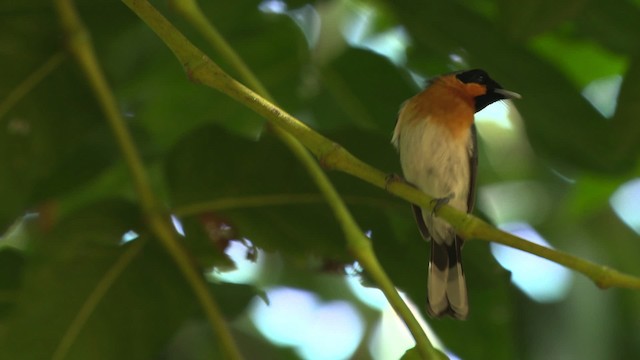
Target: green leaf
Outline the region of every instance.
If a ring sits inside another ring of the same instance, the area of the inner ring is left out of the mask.
[[[251,111],[232,101],[225,95],[195,84],[189,81],[180,65],[173,56],[148,29],[131,29],[121,46],[120,53],[132,48],[142,54],[133,54],[126,59],[130,63],[122,65],[129,71],[121,75],[122,80],[114,84],[114,89],[126,114],[131,117],[132,125],[144,130],[151,142],[148,147],[156,153],[165,151],[183,136],[193,129],[208,123],[217,123],[236,133],[255,138],[262,130],[263,120]],[[136,47],[138,43],[149,43],[148,47]],[[159,54],[152,57],[142,56],[150,53]]]
[[[138,210],[130,204],[118,201],[111,201],[96,204],[75,213],[65,219],[49,234],[32,229],[31,249],[26,261],[23,287],[20,291],[17,303],[5,324],[5,331],[0,338],[0,357],[27,359],[51,358],[53,354],[68,345],[67,359],[153,358],[160,352],[186,319],[201,316],[192,292],[170,258],[155,240],[144,235],[137,240],[121,245],[122,234],[131,230],[144,234],[145,230],[140,223]],[[214,286],[214,293],[229,292],[235,301],[223,300],[223,307],[228,316],[234,316],[249,299],[248,293],[235,286]],[[95,307],[86,314],[87,306],[95,301]]]
[[[215,266],[216,270],[221,271],[230,271],[236,269],[233,261],[224,252],[228,247],[231,240],[237,239],[237,235],[232,227],[230,227],[229,220],[211,212],[206,212],[196,216],[184,218],[181,222],[183,231],[185,235],[185,244],[188,249],[198,260],[199,265],[204,268],[211,268]]]
[[[268,250],[276,249],[297,254],[312,252],[327,255],[345,257],[343,237],[329,209],[318,194],[309,178],[296,159],[280,144],[268,137],[257,143],[226,133],[220,128],[211,126],[199,129],[183,139],[171,152],[165,166],[171,201],[176,209],[210,201],[223,200],[227,203],[220,208],[211,208],[203,210],[217,217],[229,219],[229,224],[237,234]],[[243,205],[246,200],[258,201],[251,205]]]
[[[17,291],[21,286],[25,261],[23,254],[19,251],[10,247],[0,248],[0,319],[3,319],[12,309],[15,306]]]
[[[58,27],[49,4],[34,3],[27,5],[15,3],[11,6],[5,5],[7,10],[0,15],[0,41],[3,53],[11,56],[0,56],[0,100],[17,92],[21,83],[49,61],[52,65],[46,76],[42,77],[14,104],[6,109],[6,113],[0,114],[0,124],[4,130],[0,132],[0,197],[3,203],[0,209],[0,232],[4,231],[11,222],[42,201],[62,194],[94,178],[103,167],[113,162],[117,154],[100,112],[82,76],[71,61],[60,54]]]
[[[417,92],[407,73],[396,67],[387,59],[370,51],[351,48],[328,64],[319,68],[320,74],[321,88],[314,90],[318,93],[312,99],[310,105],[315,121],[321,129],[330,129],[357,126],[363,129],[373,130],[381,133],[390,134],[393,129],[400,105]]]
[[[515,2],[506,0],[497,1],[500,14],[497,20],[498,24],[503,27],[508,36],[513,39],[526,40],[556,27],[562,23],[574,18],[580,12],[587,2],[586,0],[575,0],[558,2],[553,0],[528,0]]]
[[[618,75],[623,73],[627,65],[627,59],[611,52],[600,44],[587,40],[578,40],[574,32],[567,33],[560,31],[539,36],[532,40],[531,45],[535,52],[561,70],[581,90],[595,80]]]
[[[616,2],[615,5],[598,1],[589,1],[583,12],[576,19],[576,24],[578,29],[588,38],[596,39],[599,43],[613,51],[623,54],[631,54],[638,55],[640,49],[640,45],[637,40],[640,36],[640,29],[637,25],[640,20],[640,9],[637,4],[629,1],[624,1]]]

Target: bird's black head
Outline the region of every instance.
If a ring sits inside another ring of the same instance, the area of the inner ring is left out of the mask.
[[[462,71],[455,74],[457,79],[466,84],[475,83],[484,86],[487,91],[483,94],[475,97],[475,111],[477,112],[483,109],[487,106],[499,100],[515,98],[520,98],[520,94],[503,89],[502,86],[495,81],[484,71],[480,69],[474,69],[472,70]]]

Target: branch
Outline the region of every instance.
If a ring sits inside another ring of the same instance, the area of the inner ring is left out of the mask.
[[[65,60],[66,56],[66,53],[60,51],[50,56],[39,68],[38,68],[13,89],[11,91],[0,103],[0,120],[26,95],[33,89]]]
[[[101,69],[93,48],[88,31],[82,22],[71,0],[56,0],[55,3],[64,33],[67,37],[69,50],[82,69],[111,127],[129,170],[146,219],[149,226],[176,264],[195,294],[214,331],[217,335],[223,350],[229,359],[241,359],[240,353],[221,313],[211,294],[203,276],[192,263],[190,255],[180,243],[173,228],[153,192],[145,169],[132,137],[121,115],[114,96]],[[65,343],[60,350],[64,352],[70,347],[71,343]],[[70,329],[71,333],[78,333],[80,329]],[[55,353],[62,359],[66,356],[62,353]],[[91,315],[82,313],[85,318]],[[93,303],[100,300],[92,298]],[[89,312],[94,307],[88,307]]]
[[[384,189],[397,196],[421,207],[433,209],[433,198],[402,182],[395,181],[388,183],[387,174],[361,161],[338,144],[316,132],[300,121],[249,89],[231,77],[201,51],[192,44],[172,25],[145,1],[122,0],[137,13],[168,46],[183,65],[188,76],[191,80],[219,90],[290,133],[312,152],[326,168],[342,171]],[[500,230],[477,218],[446,205],[439,208],[436,215],[450,223],[464,238],[496,242],[522,250],[565,266],[585,275],[601,288],[616,287],[640,289],[640,278],[624,274],[617,271],[559,251],[540,246]]]

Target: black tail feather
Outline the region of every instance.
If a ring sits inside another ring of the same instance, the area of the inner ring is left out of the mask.
[[[460,248],[463,240],[456,236],[454,241],[449,244],[442,242],[431,241],[431,257],[429,266],[428,287],[428,299],[427,310],[430,315],[434,317],[441,317],[447,315],[460,319],[466,319],[469,310],[465,278],[461,260]]]

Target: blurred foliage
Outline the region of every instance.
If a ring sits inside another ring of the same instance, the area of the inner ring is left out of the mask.
[[[415,79],[469,67],[484,68],[504,86],[524,95],[516,104],[525,132],[514,119],[511,141],[489,143],[490,125],[481,127],[480,193],[483,186],[520,181],[534,185],[540,196],[518,206],[531,209],[507,217],[511,220],[531,223],[553,246],[633,274],[640,274],[640,238],[615,215],[608,199],[621,184],[639,176],[640,128],[640,6],[637,1],[490,1],[286,1],[288,12],[272,12],[259,0],[202,2],[204,11],[284,108],[369,163],[387,172],[399,172],[397,157],[389,142],[399,105],[423,85]],[[145,225],[113,137],[79,68],[68,55],[51,3],[43,0],[1,1],[0,11],[0,359],[49,359],[66,339],[96,292],[104,291],[71,346],[68,359],[127,358],[199,359],[219,356],[217,346],[188,286]],[[155,191],[172,212],[213,201],[226,200],[228,205],[182,215],[185,243],[202,269],[233,267],[223,252],[231,239],[246,237],[261,249],[281,253],[286,264],[282,273],[265,266],[260,286],[289,285],[308,288],[323,297],[348,298],[364,313],[371,311],[344,291],[317,280],[322,273],[341,280],[343,266],[351,261],[338,225],[309,178],[290,153],[263,129],[263,120],[225,96],[189,82],[174,57],[151,31],[120,2],[76,1],[104,68],[152,177]],[[605,293],[578,276],[565,300],[550,304],[535,303],[510,286],[508,274],[494,261],[485,243],[471,242],[464,249],[472,311],[468,322],[427,320],[448,349],[463,359],[631,358],[640,356],[640,294],[615,288]],[[417,304],[424,304],[428,245],[420,240],[407,205],[364,183],[341,174],[329,174],[363,229],[369,230],[380,261],[396,283]],[[292,351],[271,345],[246,323],[244,310],[257,290],[251,286],[212,283],[211,287],[248,358],[296,358]],[[622,81],[612,117],[607,118],[582,95],[583,89],[598,80],[620,77]],[[374,41],[399,30],[409,42],[392,61],[370,49]],[[219,56],[162,1],[153,3],[217,62]],[[30,87],[23,84],[47,63],[52,67]],[[517,164],[510,167],[497,156],[511,154]],[[123,244],[123,235],[133,229],[139,237]],[[359,24],[359,43],[353,42],[353,24]],[[242,206],[245,199],[258,199],[258,205]],[[23,89],[26,96],[7,102]],[[115,269],[120,269],[111,284],[107,280]],[[369,358],[367,351],[358,350],[358,357]],[[368,315],[369,328],[377,318]]]

